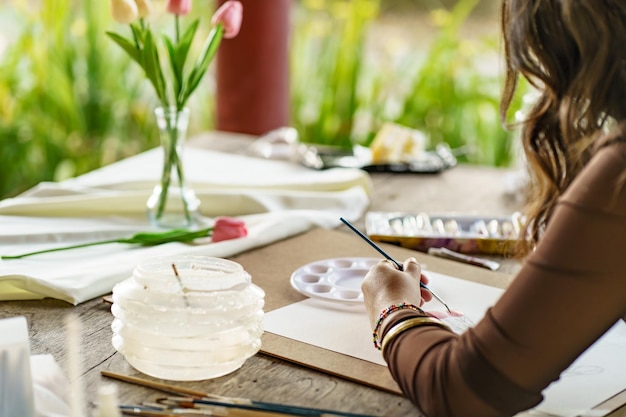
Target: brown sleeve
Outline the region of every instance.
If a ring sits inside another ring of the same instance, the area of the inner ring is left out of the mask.
[[[624,174],[626,167],[626,144],[616,144],[601,150],[580,175],[561,199],[537,249],[529,258],[514,281],[496,304],[475,327],[458,336],[434,326],[412,328],[390,343],[385,352],[390,371],[405,394],[428,416],[507,416],[534,406],[542,400],[541,392],[587,348],[626,314],[626,252],[626,188],[619,187],[618,178]],[[382,330],[383,334],[395,323],[414,313],[404,312],[393,316]]]

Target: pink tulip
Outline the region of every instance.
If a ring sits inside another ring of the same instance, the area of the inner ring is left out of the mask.
[[[185,15],[189,13],[191,8],[191,0],[168,0],[166,8],[169,13],[180,15]]]
[[[212,23],[216,25],[221,23],[224,28],[224,33],[223,37],[227,39],[235,37],[239,33],[243,17],[243,6],[241,2],[234,0],[229,0],[224,3],[214,14],[212,18]]]
[[[212,237],[212,242],[218,242],[220,241],[234,239],[247,236],[247,229],[244,222],[238,219],[229,217],[218,217],[215,222]]]

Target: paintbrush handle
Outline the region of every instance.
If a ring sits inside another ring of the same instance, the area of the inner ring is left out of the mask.
[[[395,264],[398,270],[403,271],[403,265],[396,260],[388,254],[367,236],[359,230],[347,220],[340,216],[340,220],[354,232],[369,244],[387,259]],[[436,300],[437,300],[445,307],[447,311],[451,313],[451,310],[445,302],[437,295],[426,285],[420,280],[419,284],[421,288],[422,288],[430,292]]]
[[[377,251],[387,259],[395,264],[398,269],[401,270],[403,269],[402,264],[401,264],[388,254],[368,237],[359,230],[353,225],[349,221],[342,217],[340,217],[340,220],[354,232],[358,235]]]
[[[102,370],[101,375],[125,382],[154,389],[171,394],[193,397],[192,402],[199,404],[205,404],[226,407],[230,410],[247,411],[255,411],[254,417],[260,417],[264,415],[261,412],[269,413],[265,417],[283,416],[287,415],[296,416],[329,417],[373,417],[360,414],[348,413],[319,409],[264,402],[247,400],[238,398],[218,397],[223,399],[213,399],[209,393],[199,391],[185,388],[169,384],[161,383],[127,375],[120,374],[108,371]],[[233,416],[237,414],[228,414],[228,416]]]
[[[171,394],[198,397],[206,397],[207,393],[195,390],[185,388],[163,383],[161,383],[127,375],[118,374],[113,372],[102,370],[100,375],[110,378],[129,383],[154,389]]]
[[[271,412],[272,411],[261,410],[243,409],[231,407],[232,408],[221,408],[225,412],[222,414],[210,414],[218,416],[221,415],[228,417],[285,417],[286,415],[285,413]]]
[[[245,410],[234,408],[216,407],[212,409],[201,410],[190,408],[188,410],[182,409],[169,409],[157,410],[150,408],[144,408],[140,406],[127,406],[121,409],[121,413],[124,415],[140,417],[182,417],[195,416],[199,417],[205,415],[205,416],[226,417],[285,417],[286,414],[270,412],[259,410]],[[197,411],[205,411],[205,413],[200,413]]]
[[[284,415],[307,417],[373,417],[375,416],[336,411],[316,408],[303,407],[299,406],[283,404],[258,401],[252,401],[248,404],[236,403],[205,398],[206,399],[193,400],[194,404],[200,405],[204,404],[250,410],[264,410],[270,412],[280,413]]]

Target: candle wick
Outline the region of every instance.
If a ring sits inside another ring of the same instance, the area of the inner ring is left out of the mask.
[[[185,302],[186,307],[189,307],[189,302],[186,293],[185,288],[183,285],[182,280],[179,274],[176,266],[175,263],[172,263],[172,268],[174,272],[176,278],[180,286]]]

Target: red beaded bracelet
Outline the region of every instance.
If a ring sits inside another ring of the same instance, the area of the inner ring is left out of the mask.
[[[379,350],[381,349],[381,344],[378,335],[379,330],[382,325],[383,320],[390,314],[396,311],[404,309],[408,309],[420,312],[422,314],[426,315],[422,309],[418,306],[413,304],[407,303],[398,303],[390,306],[382,310],[375,324],[372,336],[373,338],[374,347]]]

